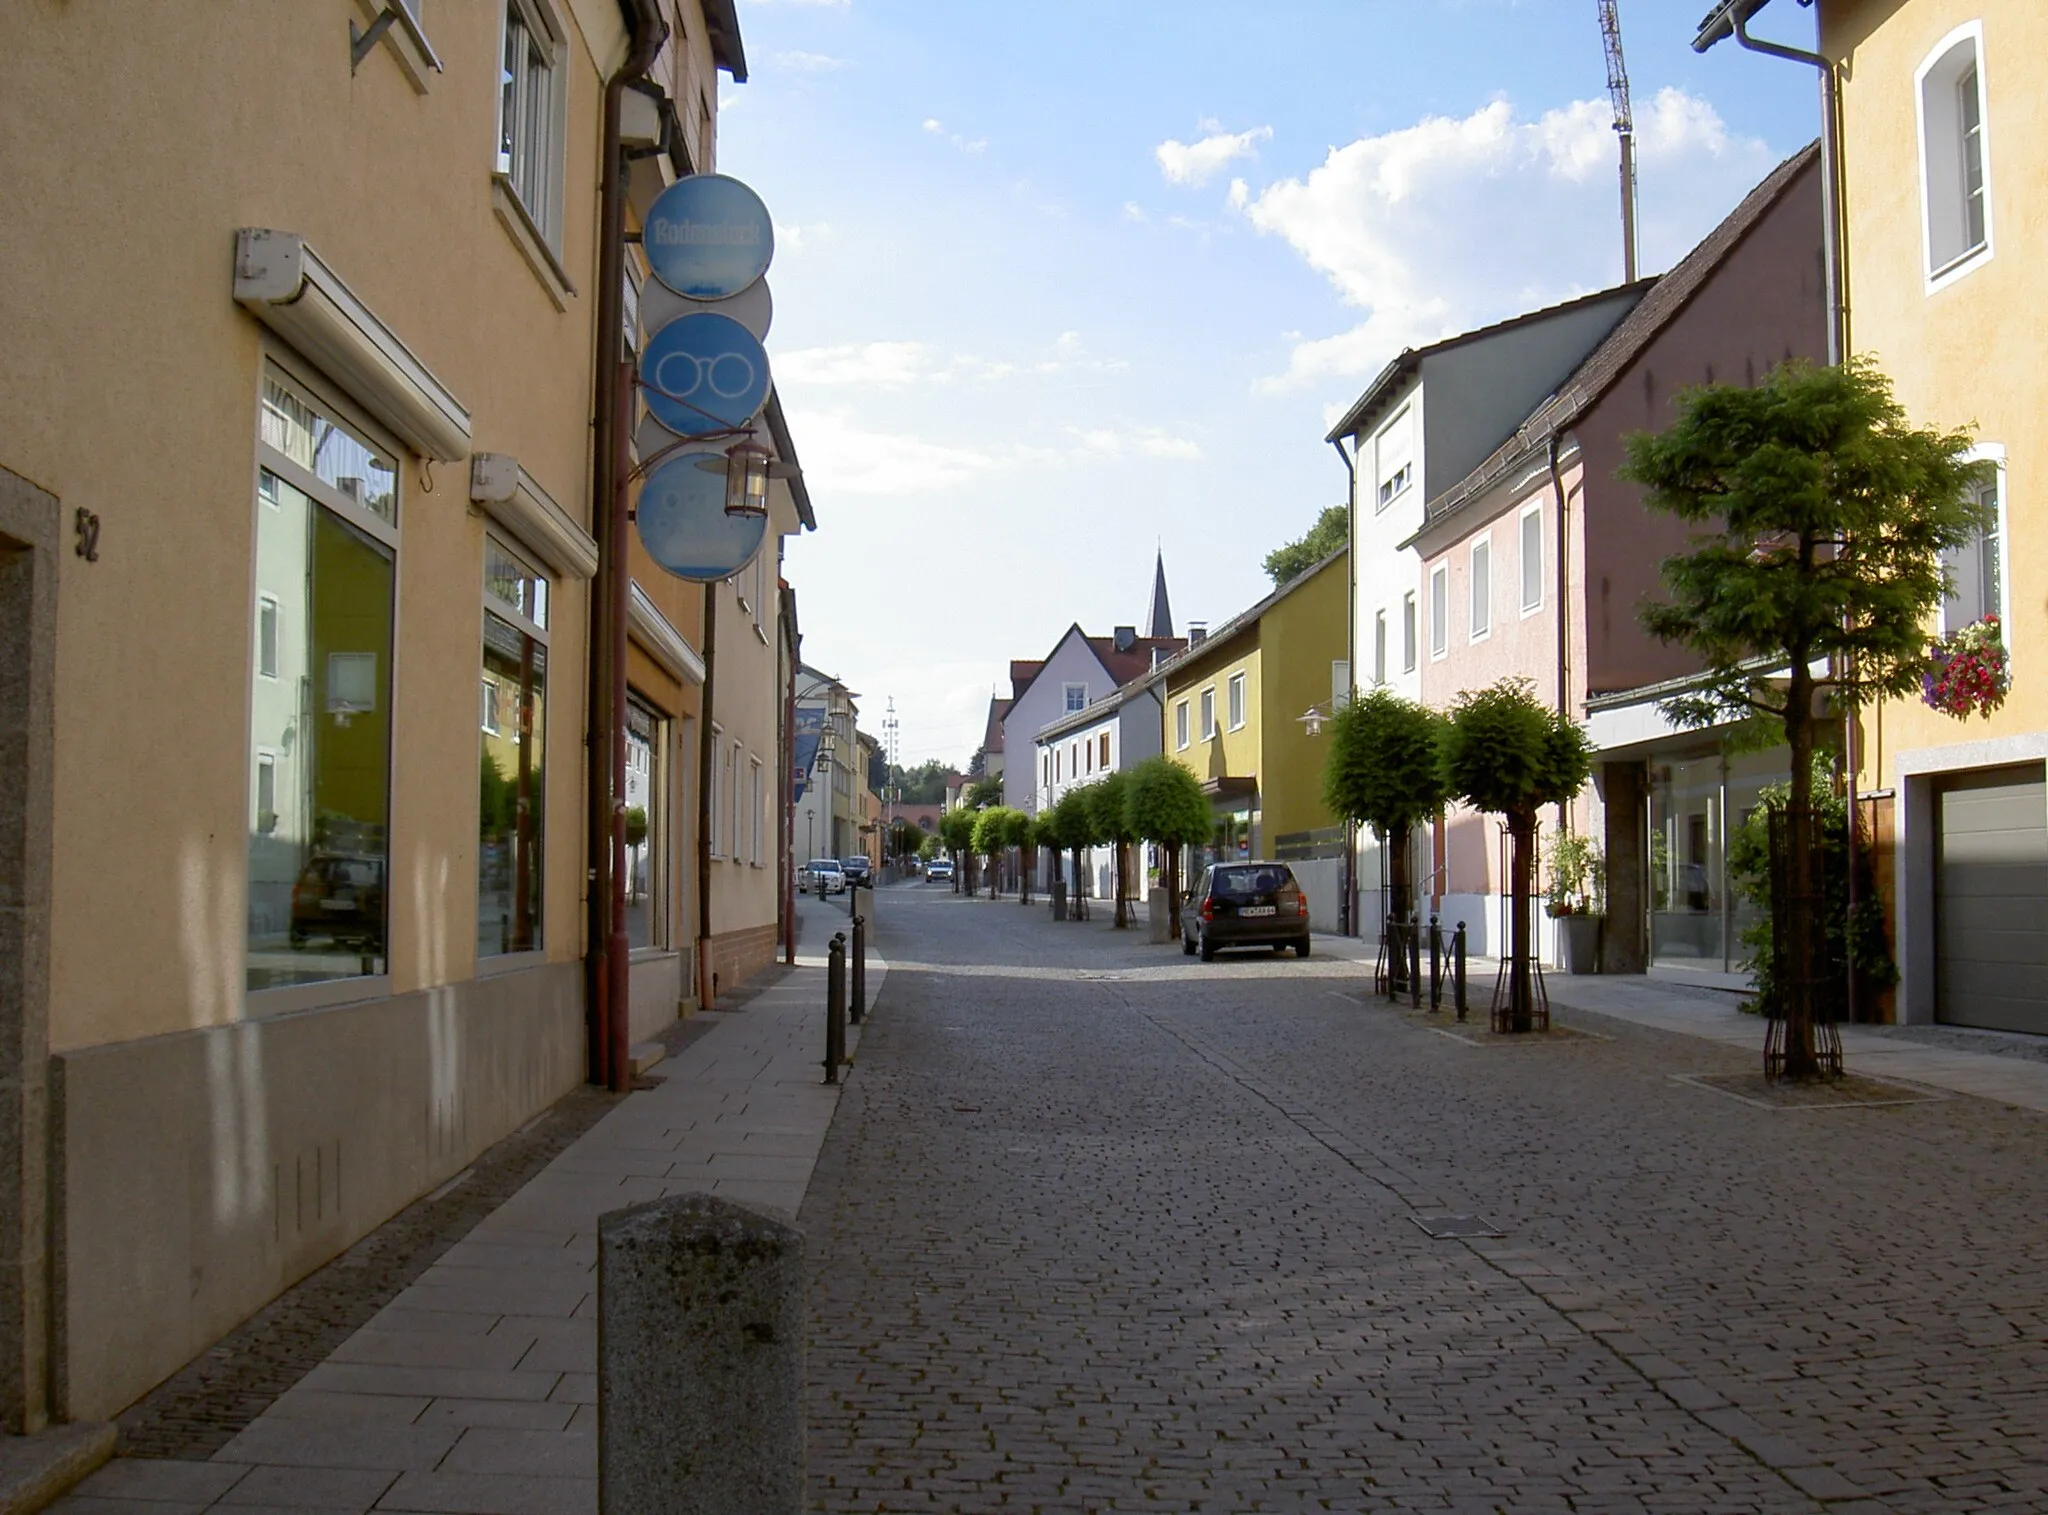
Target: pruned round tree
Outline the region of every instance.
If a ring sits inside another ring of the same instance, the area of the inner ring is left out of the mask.
[[[1036,818],[1027,812],[1009,808],[1005,813],[1004,833],[1007,846],[1017,849],[1019,854],[1018,883],[1020,903],[1028,904],[1030,900],[1031,875],[1035,868]]]
[[[1443,736],[1444,771],[1450,792],[1476,809],[1502,815],[1511,840],[1510,890],[1511,900],[1505,1029],[1525,1032],[1533,1027],[1529,906],[1534,893],[1535,831],[1540,807],[1568,802],[1590,777],[1593,748],[1584,728],[1536,699],[1528,679],[1510,678],[1458,696]]]
[[[953,892],[958,893],[972,887],[968,864],[974,853],[974,839],[979,813],[962,807],[944,813],[939,824],[939,834],[944,845],[951,854],[954,865]]]
[[[1410,853],[1413,830],[1441,815],[1450,796],[1443,761],[1444,717],[1379,685],[1344,705],[1334,717],[1323,777],[1324,799],[1332,811],[1377,833],[1387,859],[1390,916],[1405,917],[1413,907]]]
[[[1127,851],[1137,835],[1129,828],[1127,797],[1129,774],[1117,769],[1083,788],[1094,825],[1096,842],[1112,847],[1113,925],[1120,930],[1128,925]]]
[[[1991,515],[1972,489],[1982,469],[1968,460],[1970,434],[1912,428],[1883,374],[1864,359],[1835,368],[1783,364],[1754,389],[1714,384],[1681,392],[1674,424],[1661,433],[1632,435],[1622,476],[1643,485],[1646,504],[1697,527],[1692,549],[1661,564],[1665,600],[1643,606],[1639,617],[1650,635],[1694,651],[1706,672],[1697,689],[1663,703],[1664,714],[1682,726],[1758,717],[1781,725],[1790,753],[1786,835],[1782,946],[1775,972],[1786,1007],[1782,1075],[1801,1080],[1821,1075],[1811,961],[1820,926],[1808,916],[1815,890],[1811,762],[1825,694],[1852,713],[1867,701],[1914,693],[1930,664],[1928,623],[1950,587],[1942,559],[1986,530]]]
[[[1070,787],[1062,796],[1047,818],[1052,845],[1071,853],[1075,893],[1069,907],[1069,919],[1081,919],[1080,901],[1085,897],[1083,850],[1097,842],[1099,838],[1089,792],[1093,784]]]
[[[1012,818],[1020,813],[1003,806],[993,806],[978,813],[973,830],[973,852],[987,859],[989,899],[993,900],[997,893],[1000,859],[1005,849],[1011,844]]]
[[[1191,771],[1163,755],[1145,759],[1128,772],[1125,800],[1126,826],[1132,835],[1159,845],[1164,859],[1163,872],[1172,932],[1177,936],[1180,932],[1179,853],[1182,847],[1206,841],[1214,834],[1214,810]]]

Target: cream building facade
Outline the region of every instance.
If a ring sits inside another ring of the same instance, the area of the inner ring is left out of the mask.
[[[226,0],[201,25],[174,7],[130,8],[117,26],[53,0],[11,10],[0,65],[8,210],[0,250],[0,997],[8,1165],[0,1180],[0,1414],[9,1429],[112,1416],[278,1293],[531,1118],[585,1076],[585,698],[593,541],[591,436],[602,92],[645,16],[658,9],[672,32],[654,67],[669,150],[635,162],[633,200],[714,159],[718,72],[745,76],[730,0],[533,0],[404,8],[364,49],[348,43],[376,6],[290,7]],[[808,513],[785,489],[763,564],[719,587],[728,788],[712,933],[742,963],[774,932],[783,713],[777,541]],[[666,700],[628,764],[651,817],[644,910],[669,933],[653,963],[695,941],[678,861],[694,851],[704,596],[653,573],[633,599],[635,685]],[[672,1018],[689,997],[681,970],[654,990],[645,1025]],[[88,148],[123,118],[150,122],[121,153]]]

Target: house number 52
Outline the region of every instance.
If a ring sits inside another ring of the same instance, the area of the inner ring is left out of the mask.
[[[99,554],[98,547],[100,531],[100,519],[97,514],[80,507],[75,513],[76,554],[89,562],[97,562]]]

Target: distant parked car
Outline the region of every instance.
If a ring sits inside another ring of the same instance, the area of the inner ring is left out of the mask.
[[[385,919],[385,860],[379,855],[320,852],[311,856],[294,884],[289,934],[292,947],[297,948],[324,937],[343,949],[354,948],[367,952],[382,949]]]
[[[925,866],[925,877],[932,882],[945,881],[950,882],[954,877],[954,865],[949,859],[934,859]]]
[[[863,855],[845,858],[841,860],[842,869],[849,884],[872,888],[872,875],[870,859]]]
[[[1246,946],[1293,947],[1298,957],[1307,958],[1312,950],[1308,900],[1290,868],[1282,862],[1259,861],[1213,865],[1204,871],[1183,907],[1183,951],[1209,962],[1219,949]]]
[[[839,860],[831,858],[820,858],[809,861],[798,875],[798,892],[816,892],[821,899],[837,892],[842,894],[848,887],[846,877]]]

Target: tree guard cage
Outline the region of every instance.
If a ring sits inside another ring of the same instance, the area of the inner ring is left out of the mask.
[[[1847,947],[1823,928],[1829,897],[1842,889],[1847,860],[1825,846],[1825,816],[1816,809],[1805,813],[1808,848],[1804,858],[1795,856],[1792,846],[1794,811],[1774,806],[1768,813],[1772,933],[1771,983],[1762,1007],[1769,1018],[1763,1068],[1769,1081],[1842,1077],[1843,1059],[1839,1025],[1847,1013]]]

